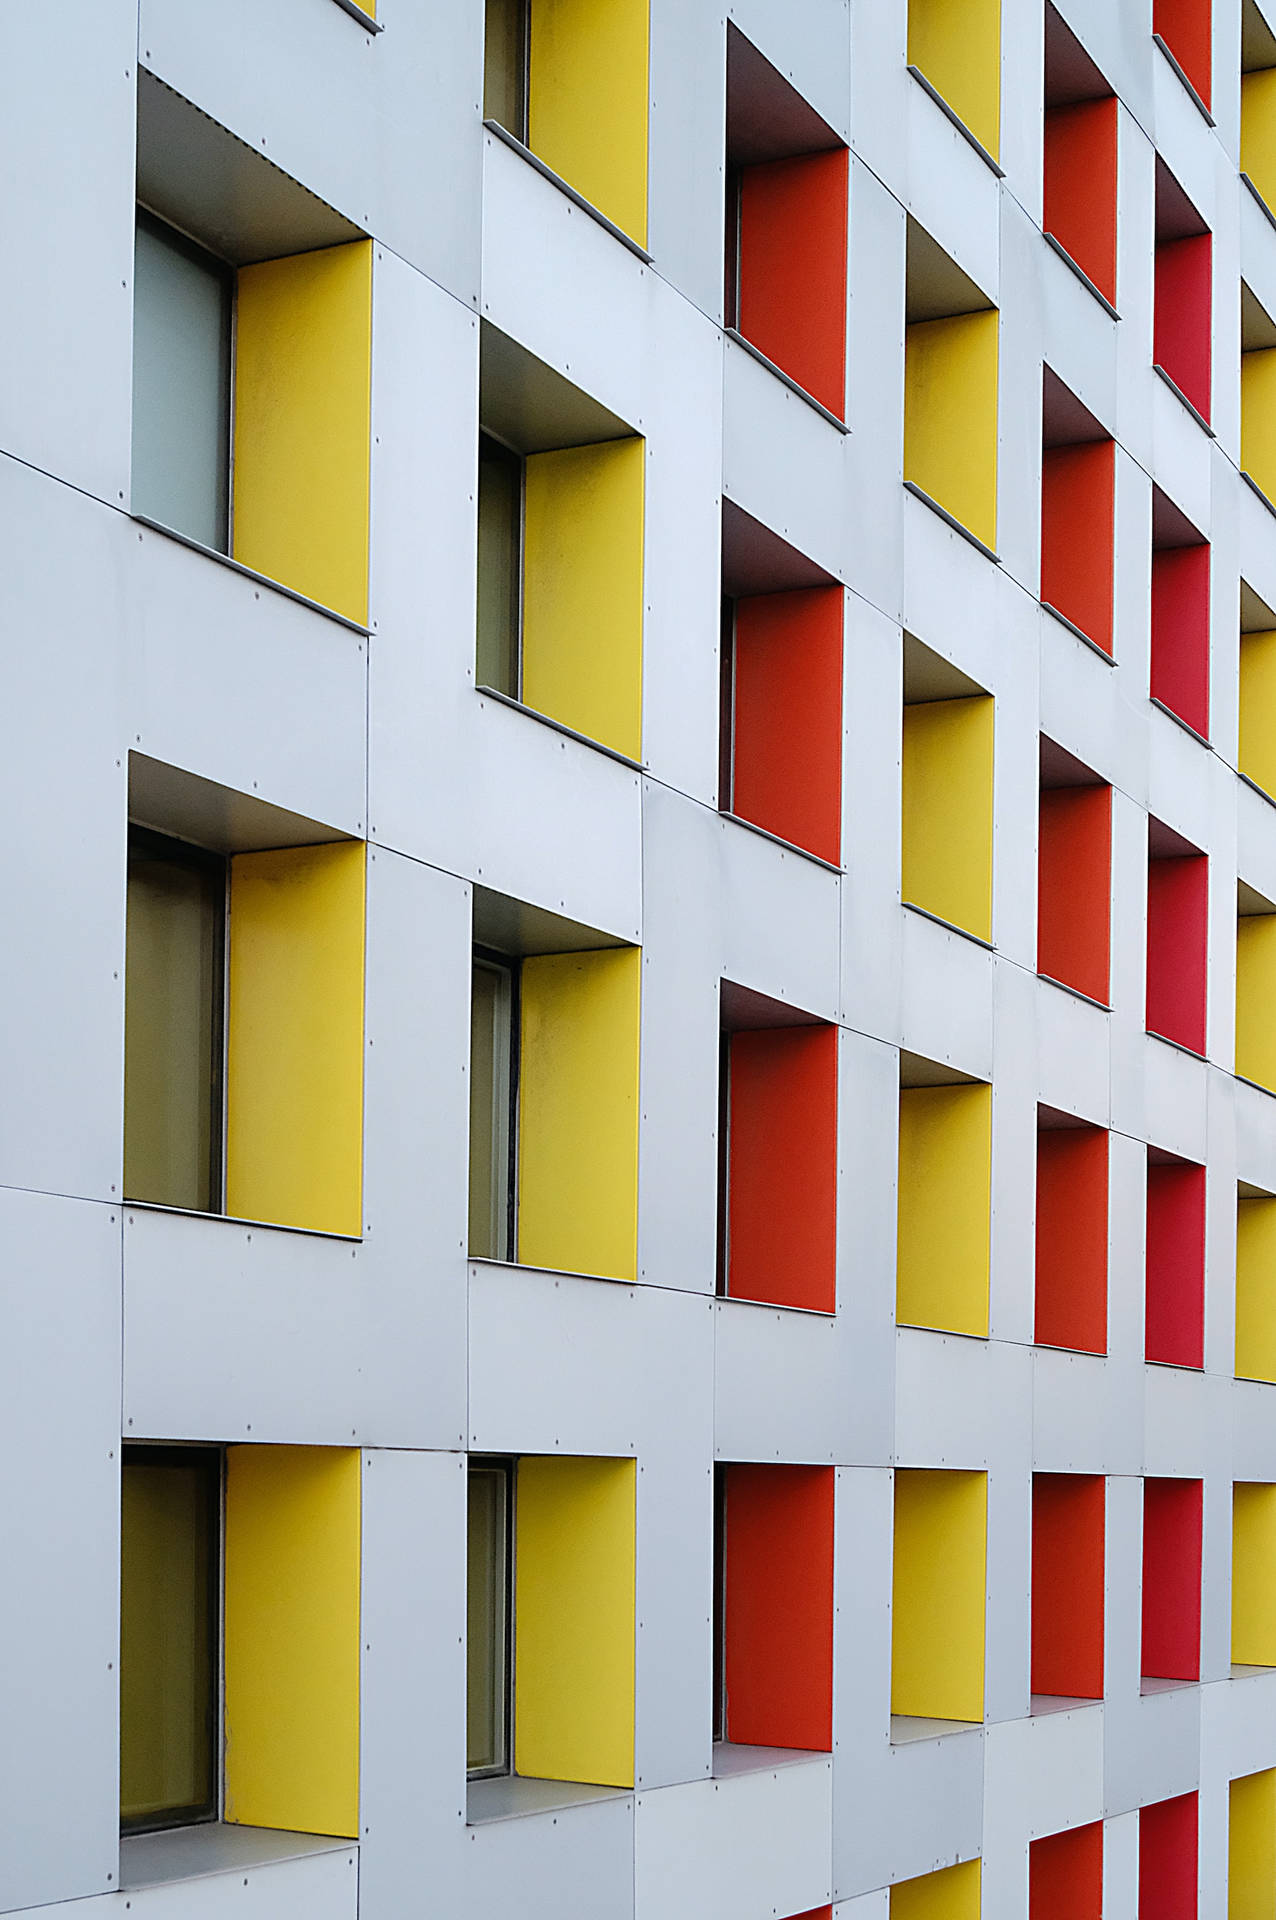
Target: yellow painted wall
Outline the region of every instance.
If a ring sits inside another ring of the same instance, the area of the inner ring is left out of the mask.
[[[521,970],[521,1034],[519,1094],[518,1260],[524,1264],[631,1280],[636,1279],[638,1136],[640,950],[629,948],[527,958]]]
[[[225,1554],[225,1817],[229,1822],[355,1838],[358,1834],[360,1531],[360,1452],[355,1448],[238,1445],[227,1450]]]
[[[532,455],[525,466],[522,694],[526,704],[635,759],[642,758],[643,537],[645,442],[636,438]]]
[[[1236,1482],[1233,1493],[1232,1638],[1231,1660],[1236,1664],[1276,1666],[1276,1484]]]
[[[528,121],[530,147],[549,166],[617,226],[645,247],[647,232],[649,45],[648,0],[534,0],[530,13]]]
[[[1276,1911],[1276,1768],[1234,1779],[1230,1785],[1229,1836],[1228,1920],[1269,1920]]]
[[[986,1515],[986,1474],[977,1472],[897,1469],[895,1474],[891,1713],[980,1722],[984,1714]]]
[[[1237,1377],[1276,1382],[1276,1198],[1263,1195],[1238,1198],[1235,1337],[1235,1372]]]
[[[356,1236],[361,1232],[365,843],[341,843],[238,855],[231,861],[227,1067],[226,1211],[233,1216]]]
[[[1276,502],[1276,347],[1246,351],[1241,355],[1241,465],[1270,499]]]
[[[995,550],[997,525],[998,315],[994,310],[919,322],[907,327],[905,373],[904,479],[918,486],[988,547]]]
[[[518,1462],[516,1495],[515,1688],[515,1768],[520,1775],[624,1787],[634,1785],[634,1702],[636,1473],[633,1459],[526,1458]]]
[[[1241,122],[1240,165],[1269,206],[1276,210],[1276,67],[1241,75]]]
[[[235,559],[361,624],[367,620],[370,433],[372,242],[362,241],[242,268],[237,281],[232,547]]]
[[[890,1891],[890,1920],[979,1920],[981,1908],[981,1861],[974,1860],[896,1884]]]
[[[902,898],[985,940],[991,940],[992,920],[994,705],[992,696],[981,696],[908,705],[903,710],[902,779]]]
[[[1237,924],[1237,949],[1235,1073],[1271,1090],[1276,1090],[1276,913],[1240,915]]]
[[[1000,0],[908,0],[908,62],[917,67],[995,160],[999,155],[1000,103]]]
[[[991,1146],[991,1088],[981,1084],[900,1089],[896,1315],[900,1323],[981,1336],[988,1333]]]
[[[1242,633],[1240,640],[1239,737],[1239,770],[1270,794],[1276,795],[1276,630]]]

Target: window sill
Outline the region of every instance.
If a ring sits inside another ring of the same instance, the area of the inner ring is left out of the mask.
[[[1145,1028],[1146,1037],[1154,1039],[1186,1057],[1203,1065],[1207,1063],[1207,1056],[1205,1052],[1173,1038]]]
[[[798,1316],[810,1320],[822,1321],[832,1328],[836,1319],[836,1310],[804,1307],[793,1304],[753,1298],[744,1295],[730,1294],[718,1292],[712,1296],[717,1310],[740,1307],[772,1313],[779,1317]]]
[[[1190,80],[1163,36],[1157,32],[1153,32],[1153,40],[1210,128],[1214,128],[1216,123],[1208,107]]]
[[[941,519],[950,529],[958,534],[986,558],[996,565],[1000,565],[999,554],[989,546],[915,482],[905,478],[902,483],[905,490]]]
[[[1251,776],[1247,774],[1242,770],[1237,769],[1237,776],[1241,782],[1269,805],[1276,805],[1276,796]]]
[[[1046,973],[1039,972],[1037,978],[1043,982],[1062,991],[1072,997],[1106,1014],[1110,1014],[1112,1010],[1110,1002],[1103,1002],[1064,981]]]
[[[844,436],[849,436],[850,428],[842,418],[818,399],[735,327],[724,326],[724,335],[764,367],[792,393],[803,401]]]
[[[774,1773],[784,1767],[815,1762],[828,1763],[831,1757],[829,1750],[807,1750],[759,1746],[715,1740],[713,1747],[711,1779],[718,1780],[770,1771]]]
[[[1120,321],[1120,313],[1085,272],[1056,236],[1043,228],[1043,237],[1048,245],[1058,256],[1100,304],[1113,320]]]
[[[122,1836],[120,1843],[120,1891],[130,1891],[246,1869],[332,1852],[348,1852],[351,1866],[357,1858],[357,1844],[348,1839],[211,1822],[156,1833]]]
[[[970,1722],[891,1713],[890,1722],[890,1745],[897,1746],[974,1732],[983,1732],[983,1722]]]
[[[637,1283],[634,1279],[621,1276],[584,1273],[572,1270],[531,1265],[517,1260],[467,1254],[468,1265],[475,1267],[553,1278],[556,1282],[562,1279],[598,1284],[634,1288]]]
[[[370,628],[280,582],[241,563],[228,554],[207,545],[180,531],[139,513],[130,513],[129,517],[140,527],[156,533],[208,558],[223,567],[268,590],[321,615],[326,619],[366,638],[370,633]]]
[[[1149,694],[1150,703],[1206,750],[1212,752],[1211,742],[1180,715],[1155,695]]]
[[[1276,214],[1269,206],[1264,196],[1251,177],[1247,172],[1242,171],[1239,177],[1248,189],[1259,210],[1270,225],[1276,228]]]
[[[901,901],[901,906],[906,913],[914,914],[974,945],[990,953],[996,951],[994,943],[955,923],[951,922],[914,902],[905,899]]]
[[[1031,1694],[1030,1699],[1030,1716],[1041,1717],[1083,1709],[1102,1705],[1102,1699],[1086,1696],[1077,1697],[1042,1694]]]
[[[1276,516],[1276,505],[1261,486],[1247,470],[1241,469],[1241,478],[1264,506],[1270,514]]]
[[[1148,1676],[1141,1676],[1139,1685],[1140,1697],[1149,1697],[1155,1695],[1178,1691],[1199,1686],[1200,1681]]]
[[[334,0],[340,9],[368,32],[374,34],[378,34],[384,31],[384,26],[357,4],[355,0]]]
[[[523,714],[565,737],[573,740],[639,773],[647,772],[645,764],[602,742],[575,729],[555,718],[498,689],[479,682],[474,690],[481,698],[494,700],[501,705]]]
[[[1232,1663],[1229,1672],[1229,1678],[1233,1680],[1243,1680],[1260,1677],[1276,1672],[1276,1668],[1269,1665],[1263,1665],[1236,1663]]]
[[[919,68],[910,62],[906,70],[937,105],[942,113],[984,162],[997,179],[1005,178],[1004,170]]]
[[[719,816],[724,822],[728,822],[779,847],[783,852],[792,853],[804,860],[812,863],[831,873],[840,877],[843,871],[840,866],[811,850],[778,835],[744,816],[727,809],[719,809]]]
[[[1161,380],[1210,439],[1216,439],[1216,433],[1206,418],[1188,397],[1173,378],[1159,362],[1153,362],[1153,371]]]
[[[1043,600],[1040,604],[1043,610],[1059,623],[1096,655],[1109,667],[1116,667],[1115,656],[1103,647],[1051,603]]]
[[[304,1227],[219,1213],[169,1206],[159,1203],[125,1198],[121,1205],[130,1214],[139,1213],[188,1218],[235,1228],[248,1229],[249,1239],[253,1230],[262,1230],[272,1233],[301,1235],[311,1239],[327,1239],[345,1243],[354,1248],[362,1244],[363,1236],[342,1234],[332,1230]]]
[[[1233,1076],[1238,1084],[1246,1086],[1267,1097],[1276,1097],[1276,1088],[1266,1085],[1238,1072]]]
[[[653,258],[642,246],[550,167],[528,146],[495,119],[484,119],[482,124],[485,131],[513,151],[564,195],[571,204],[583,212],[645,264],[650,265]]]
[[[497,1822],[575,1807],[631,1797],[632,1789],[505,1775],[467,1782],[466,1796],[466,1825],[472,1828]]]

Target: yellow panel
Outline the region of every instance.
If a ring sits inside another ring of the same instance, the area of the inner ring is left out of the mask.
[[[516,1498],[515,1689],[515,1767],[520,1775],[626,1787],[634,1785],[634,1716],[636,1472],[633,1459],[527,1458],[518,1462]]]
[[[981,1861],[974,1860],[897,1884],[890,1889],[890,1920],[979,1920],[981,1908]]]
[[[357,242],[242,268],[237,285],[232,537],[235,559],[361,624],[367,620],[371,350],[372,242]]]
[[[1239,768],[1242,773],[1270,794],[1276,795],[1276,630],[1242,633],[1240,640],[1239,739]]]
[[[358,1834],[360,1518],[360,1452],[355,1448],[240,1445],[228,1449],[225,1554],[225,1708],[226,1820],[237,1823],[355,1838]]]
[[[1240,165],[1268,205],[1276,210],[1276,67],[1241,75],[1241,122]]]
[[[992,916],[994,702],[991,696],[980,696],[910,705],[903,709],[902,832],[902,899],[986,940],[991,940]]]
[[[519,1114],[518,1259],[524,1264],[631,1280],[636,1279],[640,951],[630,948],[529,958],[522,964]]]
[[[897,1469],[895,1476],[891,1712],[897,1714],[981,1722],[984,1712],[986,1474],[974,1472]]]
[[[1241,465],[1270,499],[1276,502],[1276,347],[1245,351],[1241,357]]]
[[[998,316],[995,310],[915,323],[907,327],[905,381],[904,478],[919,487],[989,548],[996,548],[997,506],[997,436]]]
[[[647,231],[649,0],[534,0],[530,13],[528,124],[530,148],[549,166],[616,225],[645,247]]]
[[[903,1088],[900,1093],[896,1315],[899,1323],[986,1337],[988,1330],[991,1144],[991,1088],[983,1084]]]
[[[1232,1661],[1237,1664],[1276,1666],[1276,1485],[1237,1482],[1233,1494]]]
[[[994,160],[999,157],[1000,95],[1000,0],[908,0],[908,62],[918,68]]]
[[[1270,1769],[1233,1780],[1230,1786],[1228,1904],[1228,1920],[1271,1920],[1276,1908],[1276,1770]]]
[[[1235,1372],[1237,1377],[1276,1382],[1276,1197],[1246,1196],[1238,1199],[1235,1337]]]
[[[1237,923],[1237,953],[1235,1073],[1271,1090],[1276,1090],[1276,913],[1241,915]]]
[[[233,1216],[355,1236],[361,1232],[365,846],[361,841],[340,843],[239,855],[231,861],[229,972],[226,1211]]]
[[[525,466],[522,698],[532,707],[634,759],[641,758],[643,606],[643,533],[645,442],[629,439],[531,456]]]

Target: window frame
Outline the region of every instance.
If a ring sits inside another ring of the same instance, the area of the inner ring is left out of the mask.
[[[501,1546],[503,1562],[499,1583],[501,1614],[497,1636],[498,1644],[493,1650],[493,1670],[499,1684],[500,1698],[496,1718],[498,1758],[488,1765],[471,1767],[468,1762],[468,1700],[467,1705],[467,1783],[514,1776],[514,1742],[515,1582],[517,1461],[510,1455],[473,1455],[467,1459],[467,1502],[470,1476],[477,1474],[491,1475],[502,1487],[502,1509]],[[467,1688],[470,1647],[468,1635],[468,1587],[467,1583]],[[467,1506],[467,1562],[468,1566],[468,1510]]]
[[[725,1659],[726,1639],[726,1547],[728,1462],[715,1461],[713,1467],[712,1715],[711,1739],[714,1745],[728,1741],[727,1697]]]
[[[517,496],[512,593],[512,685],[507,688],[498,687],[480,677],[478,654],[479,632],[477,582],[475,615],[476,621],[475,683],[479,690],[493,691],[522,704],[526,522],[527,456],[511,443],[487,427],[480,424],[476,492],[478,543],[482,538],[481,487],[484,461],[501,464],[515,472]],[[477,580],[482,578],[481,551],[476,551]]]
[[[502,1142],[494,1142],[493,1167],[503,1164],[504,1205],[503,1210],[504,1251],[482,1254],[473,1253],[467,1245],[467,1256],[517,1265],[519,1097],[521,1016],[521,958],[476,942],[472,948],[471,973],[481,969],[494,973],[506,983],[504,1023],[505,1027],[504,1098],[499,1104]],[[492,1115],[494,1132],[497,1124],[499,1063],[494,1061]],[[473,1141],[468,1142],[471,1167]]]

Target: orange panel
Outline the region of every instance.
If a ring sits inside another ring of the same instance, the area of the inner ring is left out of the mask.
[[[837,865],[840,859],[841,771],[844,591],[840,588],[817,588],[746,597],[737,602],[735,621],[733,812]]]
[[[1033,1841],[1029,1849],[1030,1895],[1029,1920],[1103,1920],[1103,1822],[1097,1821],[1090,1824]]]
[[[1099,1353],[1106,1353],[1108,1222],[1108,1135],[1104,1129],[1086,1126],[1038,1129],[1037,1168],[1035,1340],[1041,1344]]]
[[[824,1751],[831,1748],[834,1509],[834,1468],[732,1464],[726,1468],[724,1641],[727,1738],[733,1742]]]
[[[1115,95],[1101,99],[1051,108],[1045,113],[1044,194],[1043,229],[1054,237],[1112,306],[1116,304],[1117,105]]]
[[[1078,445],[1048,448],[1043,452],[1040,596],[1111,656],[1113,647],[1114,494],[1115,447],[1111,439]]]
[[[828,1313],[835,1310],[837,1123],[837,1028],[821,1025],[735,1033],[730,1040],[730,1077],[727,1293],[735,1297]]]
[[[1211,99],[1212,53],[1211,41],[1212,21],[1212,0],[1153,0],[1153,30],[1162,37],[1204,104],[1209,108]]]
[[[845,411],[847,269],[848,153],[843,148],[744,168],[740,180],[739,330],[749,341],[840,419]]]
[[[1111,791],[1107,786],[1043,789],[1039,806],[1038,893],[1038,970],[1104,1004],[1108,1004],[1110,951]]]
[[[1032,1476],[1031,1689],[1032,1693],[1101,1699],[1104,1692],[1104,1560],[1105,1484],[1102,1476],[1045,1473]]]

